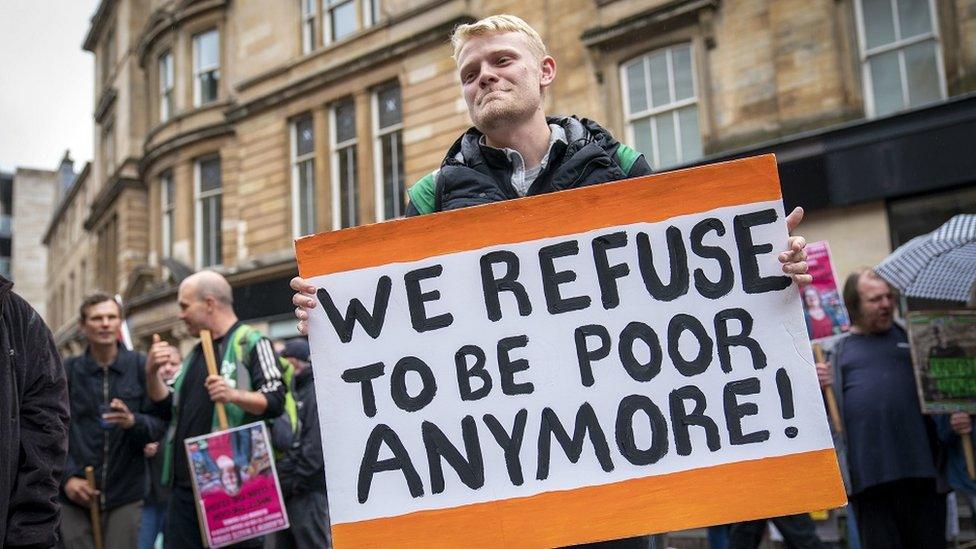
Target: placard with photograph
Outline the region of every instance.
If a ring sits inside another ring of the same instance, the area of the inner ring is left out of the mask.
[[[266,426],[262,421],[184,440],[204,543],[210,547],[221,547],[287,528],[289,524],[276,472]]]

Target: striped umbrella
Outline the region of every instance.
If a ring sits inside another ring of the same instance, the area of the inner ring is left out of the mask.
[[[900,247],[875,268],[876,272],[908,297],[965,302],[970,298],[976,278],[976,214],[962,214],[955,216],[935,231],[915,238]]]

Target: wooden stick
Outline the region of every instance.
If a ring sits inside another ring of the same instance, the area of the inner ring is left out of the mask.
[[[974,453],[971,435],[971,433],[968,433],[962,436],[962,441],[967,470],[970,478],[976,480],[976,464],[974,464]]]
[[[832,386],[829,385],[822,388],[823,393],[827,404],[828,412],[836,433],[839,434],[843,433],[843,426],[840,415],[839,409],[834,391]],[[813,349],[815,356],[816,362],[821,363],[825,362],[824,354],[820,344],[814,344]]]
[[[100,517],[100,513],[98,497],[96,496],[90,507],[90,513],[94,542],[96,549],[103,549],[103,544]],[[93,466],[85,466],[86,481],[90,489],[94,492],[96,488]]]
[[[200,337],[209,376],[218,375],[211,333],[209,330],[200,330]],[[214,403],[218,419],[219,430],[228,430],[228,423],[224,404],[219,401]]]

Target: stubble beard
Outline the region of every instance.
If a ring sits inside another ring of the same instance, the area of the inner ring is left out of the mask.
[[[470,115],[474,126],[484,133],[492,132],[516,127],[525,121],[530,119],[536,108],[527,102],[520,101],[520,97],[513,96],[511,92],[506,92],[499,98],[493,99],[482,105],[478,111],[472,109]]]

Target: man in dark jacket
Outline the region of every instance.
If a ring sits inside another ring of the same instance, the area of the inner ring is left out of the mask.
[[[66,361],[70,405],[73,420],[70,428],[68,462],[62,487],[64,505],[62,535],[65,549],[93,547],[90,507],[99,505],[105,547],[135,547],[137,543],[142,503],[146,495],[148,478],[143,446],[158,439],[163,435],[164,422],[149,413],[153,409],[146,390],[145,368],[146,358],[143,354],[127,350],[117,341],[122,315],[118,303],[108,294],[97,293],[85,299],[80,308],[80,328],[89,343],[85,352]],[[85,466],[94,467],[96,490],[89,488],[85,478]]]
[[[298,430],[289,450],[276,466],[291,527],[277,534],[275,549],[306,548],[331,548],[331,541],[323,455],[312,368],[309,359],[309,344],[304,338],[296,338],[286,343],[281,355],[292,363],[294,370],[294,392],[298,409]],[[275,435],[291,435],[292,429],[286,413],[274,425]]]
[[[28,547],[50,547],[55,543],[60,514],[57,494],[67,451],[68,411],[65,378],[58,353],[49,330],[35,310],[19,296],[12,292],[13,283],[0,276],[0,358],[2,373],[0,380],[0,433],[0,541],[5,548]]]

